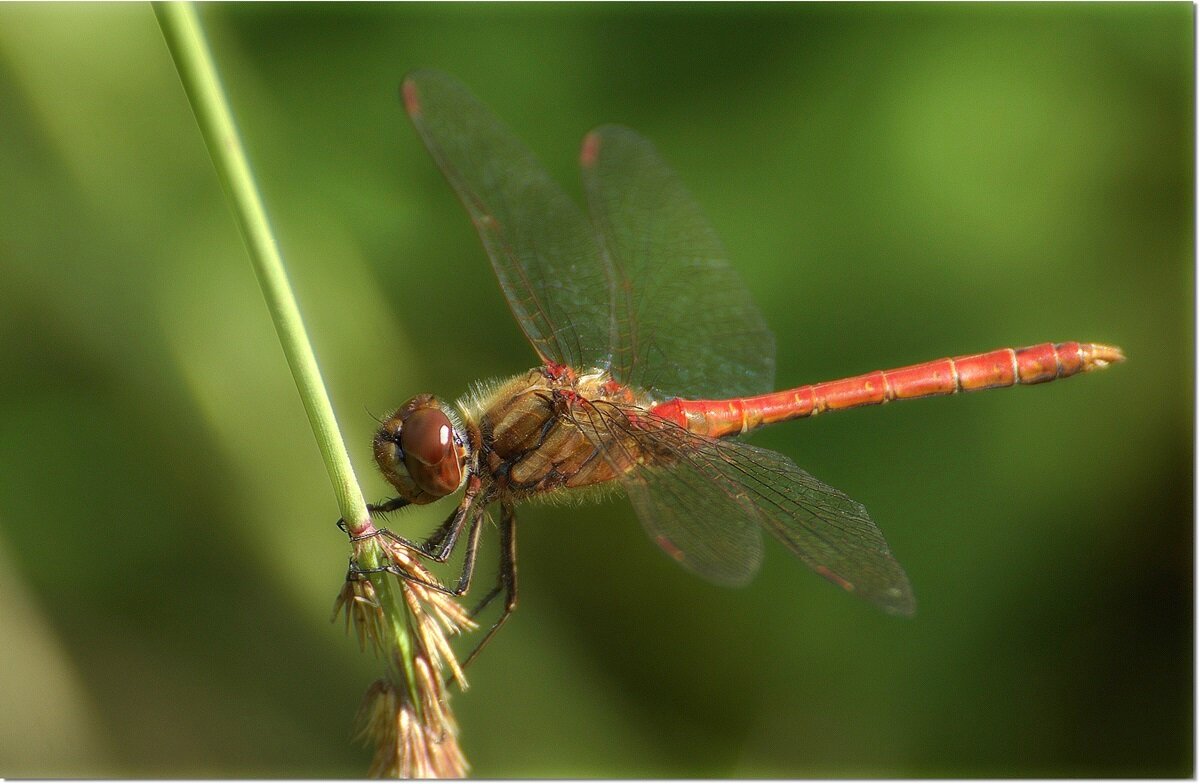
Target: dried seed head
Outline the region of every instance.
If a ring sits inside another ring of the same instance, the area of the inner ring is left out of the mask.
[[[379,680],[372,684],[364,698],[359,715],[360,737],[376,746],[369,772],[372,777],[416,778],[463,778],[470,768],[457,742],[457,736],[452,721],[437,728],[413,706],[405,686],[386,680]]]
[[[353,626],[361,650],[366,650],[368,642],[375,653],[381,653],[386,651],[384,630],[386,626],[384,613],[377,599],[374,585],[367,579],[352,579],[348,577],[337,597],[333,612],[333,621],[340,612],[344,612],[347,634]]]
[[[398,542],[380,536],[356,542],[356,558],[367,547],[377,547],[392,574],[386,575],[402,600],[391,604],[380,600],[374,583],[361,574],[350,574],[335,604],[335,613],[345,610],[347,627],[353,624],[362,647],[369,640],[374,649],[389,651],[389,674],[371,685],[358,714],[359,736],[376,747],[369,775],[383,777],[465,777],[468,767],[457,741],[457,726],[448,705],[447,675],[466,689],[465,677],[448,641],[450,636],[476,627],[468,612],[453,597],[424,584],[437,582],[412,551]],[[406,644],[402,646],[389,630],[407,629]],[[393,612],[403,617],[389,618]]]

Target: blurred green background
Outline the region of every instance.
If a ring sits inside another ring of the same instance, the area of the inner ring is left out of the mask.
[[[575,158],[582,133],[602,122],[624,122],[653,139],[705,208],[779,339],[779,383],[794,385],[955,354],[1051,340],[1096,340],[1122,345],[1131,361],[1107,372],[1048,386],[869,409],[782,426],[757,438],[868,506],[910,575],[921,609],[911,621],[891,619],[822,582],[770,541],[762,575],[745,591],[714,588],[678,569],[647,540],[627,504],[523,510],[520,531],[522,606],[470,674],[473,688],[453,700],[474,774],[487,777],[1190,776],[1193,771],[1193,8],[1189,3],[1086,5],[206,5],[201,10],[368,498],[388,495],[369,458],[373,418],[422,390],[453,399],[472,381],[519,372],[535,360],[510,316],[468,220],[406,122],[396,92],[406,70],[429,65],[455,74],[512,126],[572,193],[579,194]],[[328,620],[348,552],[333,497],[237,232],[148,5],[0,6],[0,717],[0,776],[361,776],[370,756],[349,737],[359,698],[382,667]],[[445,503],[395,521],[416,536],[447,512]],[[490,581],[496,542],[490,533],[479,580]]]

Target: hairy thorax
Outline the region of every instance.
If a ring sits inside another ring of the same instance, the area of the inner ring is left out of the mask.
[[[478,450],[478,472],[491,480],[496,489],[517,500],[556,491],[590,487],[609,482],[638,463],[640,453],[631,431],[631,418],[651,402],[637,399],[628,389],[613,382],[604,371],[592,371],[579,375],[567,368],[537,368],[489,388],[478,390],[459,405]]]

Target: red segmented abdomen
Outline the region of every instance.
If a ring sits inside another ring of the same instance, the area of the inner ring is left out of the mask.
[[[1018,349],[1006,348],[985,353],[950,358],[752,397],[721,400],[686,400],[677,398],[655,406],[652,412],[695,432],[714,437],[733,435],[765,425],[815,415],[822,412],[886,403],[890,401],[953,394],[960,392],[1042,383],[1101,368],[1125,358],[1119,348],[1102,344],[1067,342],[1042,344]]]

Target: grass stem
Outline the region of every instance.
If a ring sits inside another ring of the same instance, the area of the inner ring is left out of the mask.
[[[354,534],[365,529],[369,522],[366,504],[355,475],[279,252],[279,248],[268,219],[194,6],[188,2],[155,2],[153,7],[204,139],[243,236],[256,275],[327,470],[341,514]]]
[[[449,597],[393,577],[392,573],[375,571],[366,578],[348,576],[336,605],[355,624],[360,641],[370,638],[377,650],[388,651],[388,673],[370,688],[362,711],[364,736],[377,746],[371,770],[378,775],[463,777],[468,767],[456,741],[457,727],[448,708],[443,668],[449,665],[460,685],[465,683],[445,637],[473,626],[466,611]],[[229,199],[283,349],[326,466],[342,515],[352,536],[374,530],[355,476],[273,234],[196,12],[191,2],[156,2],[153,7],[215,167]],[[368,570],[388,562],[396,575],[415,574],[422,580],[432,579],[404,547],[385,554],[377,536],[352,543],[355,560]]]

